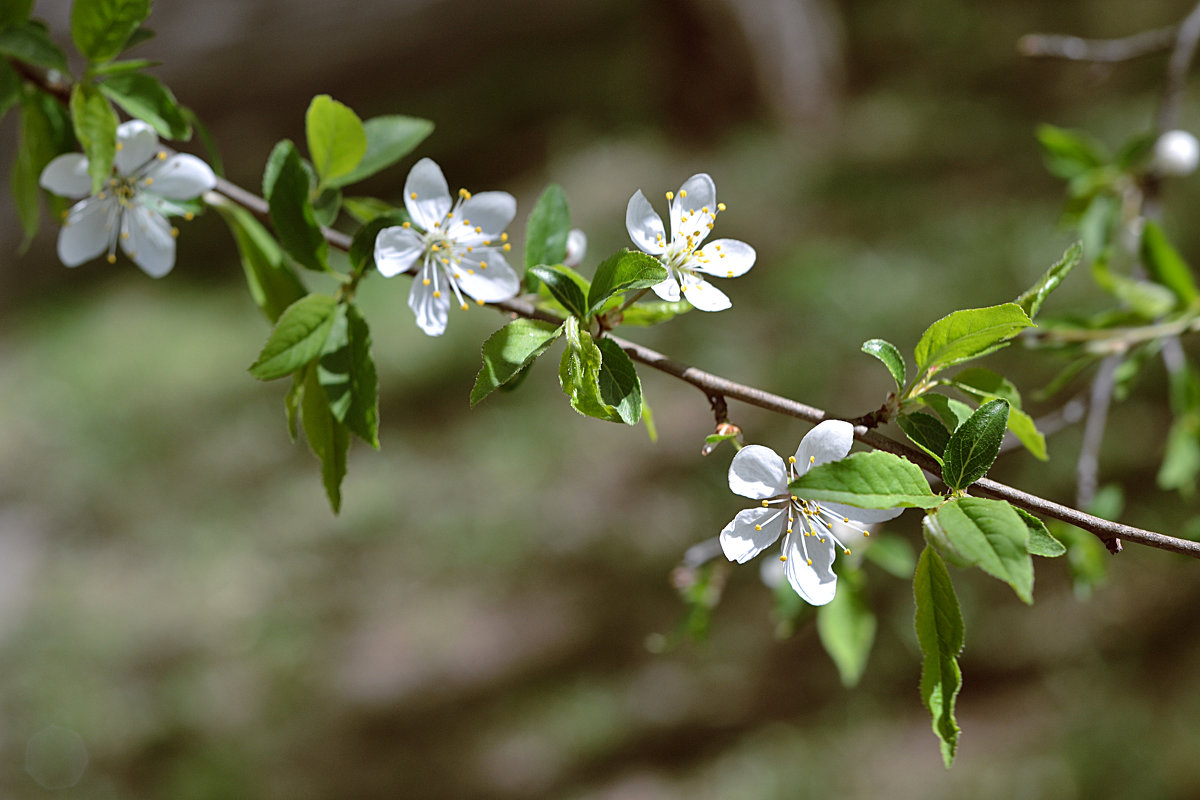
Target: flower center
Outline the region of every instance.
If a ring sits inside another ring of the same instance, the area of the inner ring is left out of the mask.
[[[480,238],[485,235],[481,227],[460,216],[462,203],[472,196],[466,189],[460,189],[455,204],[440,221],[435,222],[432,228],[422,233],[424,245],[424,265],[420,275],[424,285],[433,287],[433,297],[441,298],[443,284],[447,285],[457,299],[460,309],[466,311],[469,307],[458,284],[464,273],[474,276],[476,268],[484,271],[488,268],[486,254],[498,248],[508,252],[511,248],[507,233],[500,234],[500,244],[493,244],[492,239]],[[477,250],[482,258],[468,260],[464,266],[464,256]],[[404,223],[404,227],[410,227],[410,223]]]
[[[838,522],[849,525],[850,519],[820,506],[819,502],[803,499],[790,493],[776,496],[763,501],[763,507],[782,503],[786,509],[787,519],[780,561],[787,561],[787,550],[798,519],[800,524],[800,548],[808,566],[814,563],[808,552],[806,539],[814,536],[821,545],[829,539],[842,550],[844,555],[850,555],[851,551],[833,532],[833,525]],[[787,467],[789,485],[798,475],[795,456],[790,456]],[[862,528],[861,532],[865,538],[870,535],[868,530]],[[816,458],[810,457],[810,466]],[[761,530],[761,525],[757,525],[756,529]]]

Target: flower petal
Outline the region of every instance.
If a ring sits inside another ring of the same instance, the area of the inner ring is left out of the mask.
[[[834,544],[828,536],[823,544],[813,535],[806,538],[798,532],[791,535],[786,550],[785,575],[792,587],[802,599],[814,606],[820,606],[828,603],[835,597],[837,577],[832,568],[834,557]],[[801,546],[806,547],[813,564],[808,564]]]
[[[190,154],[176,154],[164,160],[155,162],[145,173],[145,185],[149,191],[158,196],[173,199],[188,199],[196,197],[213,188],[216,184],[216,178],[211,168],[204,161]]]
[[[820,506],[834,514],[849,519],[851,523],[860,523],[864,526],[893,519],[903,512],[904,508],[882,509],[865,509],[838,503],[821,501]]]
[[[380,231],[375,241],[374,258],[378,271],[386,277],[391,277],[409,270],[420,256],[424,249],[424,242],[422,237],[410,228],[399,226],[392,226]]]
[[[118,174],[126,176],[131,175],[155,156],[159,145],[158,137],[153,128],[141,120],[130,120],[117,126],[117,146],[114,161]]]
[[[729,469],[728,478],[731,491],[742,496],[760,500],[787,494],[788,477],[785,463],[779,455],[769,448],[761,445],[752,444],[744,447],[734,456]]]
[[[699,244],[708,234],[712,227],[717,211],[715,197],[715,184],[707,173],[699,173],[688,178],[671,201],[670,211],[672,238],[676,240],[691,237],[693,246]]]
[[[457,269],[458,274],[457,281],[461,290],[474,299],[486,302],[493,302],[514,297],[520,290],[520,280],[513,268],[509,265],[500,251],[494,250],[480,250],[464,255]]]
[[[569,229],[566,246],[566,254],[564,260],[566,266],[574,267],[578,266],[586,255],[587,245],[587,237],[584,231],[577,228]]]
[[[853,426],[848,422],[841,420],[825,420],[816,426],[804,436],[795,453],[798,469],[802,475],[811,465],[818,465],[838,460],[845,457],[849,453],[853,438]]]
[[[678,302],[680,298],[680,287],[673,271],[663,281],[651,287],[652,291],[661,299],[668,302]]]
[[[732,304],[727,295],[705,280],[697,279],[697,280],[685,283],[682,287],[684,295],[690,304],[698,310],[712,312],[724,310],[730,308]]]
[[[720,533],[720,543],[727,560],[745,563],[757,555],[776,541],[782,532],[786,516],[786,510],[781,508],[765,508],[759,507],[741,511],[735,517]]]
[[[407,177],[404,192],[404,202],[414,225],[426,231],[441,223],[451,208],[452,203],[447,183],[439,166],[430,158],[423,158],[412,167]]]
[[[98,256],[106,250],[114,234],[112,227],[118,207],[112,198],[103,199],[92,197],[78,202],[71,208],[60,232],[57,243],[58,256],[66,267],[75,267]]]
[[[512,221],[515,216],[517,205],[515,197],[507,192],[499,191],[488,191],[475,194],[463,202],[456,215],[473,228],[482,228],[481,233],[490,236],[499,236]]]
[[[731,278],[741,276],[754,265],[756,258],[756,251],[747,244],[738,240],[728,239],[720,239],[710,243],[697,253],[698,258],[694,269],[714,276]]]
[[[76,198],[85,197],[91,194],[91,181],[88,171],[88,159],[80,153],[69,153],[57,157],[47,164],[39,177],[39,186],[63,197]]]
[[[662,219],[653,209],[640,189],[631,198],[627,206],[626,223],[628,234],[641,251],[655,255],[663,253],[667,245]]]
[[[426,263],[415,278],[409,295],[408,304],[416,316],[417,325],[429,336],[439,336],[443,334],[447,323],[449,304],[447,278],[437,266]]]
[[[126,207],[121,226],[121,246],[125,253],[149,276],[156,278],[166,275],[173,268],[175,257],[175,240],[170,223],[158,213],[135,203]]]

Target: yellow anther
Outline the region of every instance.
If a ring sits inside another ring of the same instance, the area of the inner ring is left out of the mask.
[[[173,237],[177,237],[179,234],[179,229],[176,227],[172,227],[170,231],[170,235]]]
[[[709,214],[710,213],[708,205],[701,208],[701,213],[705,214]]]
[[[763,529],[762,528],[761,524],[756,524],[755,526],[755,530],[757,531],[761,531]]]
[[[476,299],[476,301],[477,305],[482,306],[486,303],[483,299]]]
[[[489,246],[491,245],[491,241],[489,238],[488,240],[485,240],[481,243],[485,246]]]
[[[480,261],[480,268],[485,270],[488,266],[486,262],[482,261]]]
[[[791,495],[791,498],[792,502],[798,502],[798,497],[794,495]]]
[[[482,228],[479,226],[474,227],[474,232],[478,234],[482,232]]]
[[[812,566],[813,562],[811,558],[808,558],[807,560],[807,564],[808,566]]]
[[[781,555],[779,558],[780,562],[785,562],[788,560],[786,555]]]
[[[815,462],[815,456],[810,456],[810,464],[814,464]]]
[[[732,271],[728,271],[727,273],[727,277],[733,277],[733,273]]]
[[[124,144],[118,141],[115,148],[118,152],[124,149]],[[115,261],[115,256],[114,259]]]
[[[717,206],[718,211],[725,211],[727,206],[723,203],[718,203]]]
[[[460,306],[461,310],[465,311],[469,309],[469,308],[468,304],[464,301]],[[849,552],[848,550],[847,553]]]
[[[687,196],[687,191],[681,189],[680,194],[681,199],[686,198]]]
[[[666,199],[670,201],[674,199],[674,194],[671,190],[665,193],[665,195]]]
[[[864,537],[869,537],[870,535],[870,531],[866,530],[862,530],[864,531],[862,532]]]
[[[98,193],[97,198],[102,200],[106,198],[106,193],[102,191]]]
[[[509,237],[507,233],[502,233],[501,236],[501,241],[503,242],[507,242]]]
[[[153,178],[149,177],[148,177],[144,179],[144,185],[149,186],[153,184]]]
[[[467,271],[469,275],[473,275],[475,274],[473,269],[468,269]]]
[[[473,247],[468,245],[466,248],[466,252],[473,252]]]
[[[432,252],[436,252],[440,249],[440,245],[436,243],[433,243],[430,248]]]
[[[506,242],[503,246],[503,251],[507,252],[511,251],[511,244]]]
[[[411,227],[411,223],[407,221],[405,221],[401,224],[403,228],[407,229]]]
[[[429,286],[431,282],[429,278],[424,278],[422,282],[425,286]]]
[[[433,297],[436,298],[440,298],[441,294],[440,290],[435,290],[433,293]]]
[[[850,549],[846,548],[844,548],[843,553],[844,551],[844,555],[850,555],[851,553]]]
[[[453,218],[454,214],[453,212],[448,212],[446,216],[447,219],[449,219]]]
[[[843,517],[843,523],[849,523],[849,518],[847,517]]]
[[[414,200],[416,200],[418,196],[416,192],[411,192],[410,194],[410,198]]]
[[[434,228],[439,228],[440,226],[440,221],[434,223]]]
[[[184,218],[184,219],[188,221],[192,221],[194,218],[194,213],[189,211],[185,213]]]
[[[107,259],[108,263],[112,264],[116,262],[116,255],[111,253],[107,255]]]
[[[445,257],[441,257],[440,260],[442,264],[449,266],[450,262],[449,258]]]
[[[167,151],[159,151],[156,155],[157,160],[165,160],[167,157]]]
[[[471,195],[469,191],[464,188],[460,188],[459,195],[465,199],[470,199]]]
[[[768,507],[769,504],[767,500],[762,500],[762,507]]]
[[[461,278],[461,274],[457,272],[453,272],[453,277],[456,281],[457,280]]]
[[[795,464],[797,459],[793,456],[789,456],[789,463],[791,464]]]
[[[122,231],[120,235],[121,239],[126,240],[128,239],[130,235],[128,231]]]

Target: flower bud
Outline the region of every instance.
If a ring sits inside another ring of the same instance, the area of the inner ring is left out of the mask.
[[[1161,134],[1155,145],[1152,166],[1155,171],[1164,176],[1182,176],[1192,173],[1200,163],[1200,143],[1194,135],[1189,132],[1181,130],[1172,130]]]

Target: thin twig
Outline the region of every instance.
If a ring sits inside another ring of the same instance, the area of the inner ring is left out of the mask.
[[[1168,62],[1162,93],[1158,117],[1158,129],[1160,133],[1177,128],[1180,108],[1182,102],[1187,74],[1195,54],[1200,37],[1200,5],[1198,3],[1179,26],[1173,44],[1173,49]]]
[[[1115,39],[1087,39],[1075,36],[1031,33],[1018,40],[1017,49],[1027,57],[1055,58],[1096,63],[1113,63],[1125,61],[1168,50],[1176,42],[1176,34],[1180,26],[1174,25]]]

